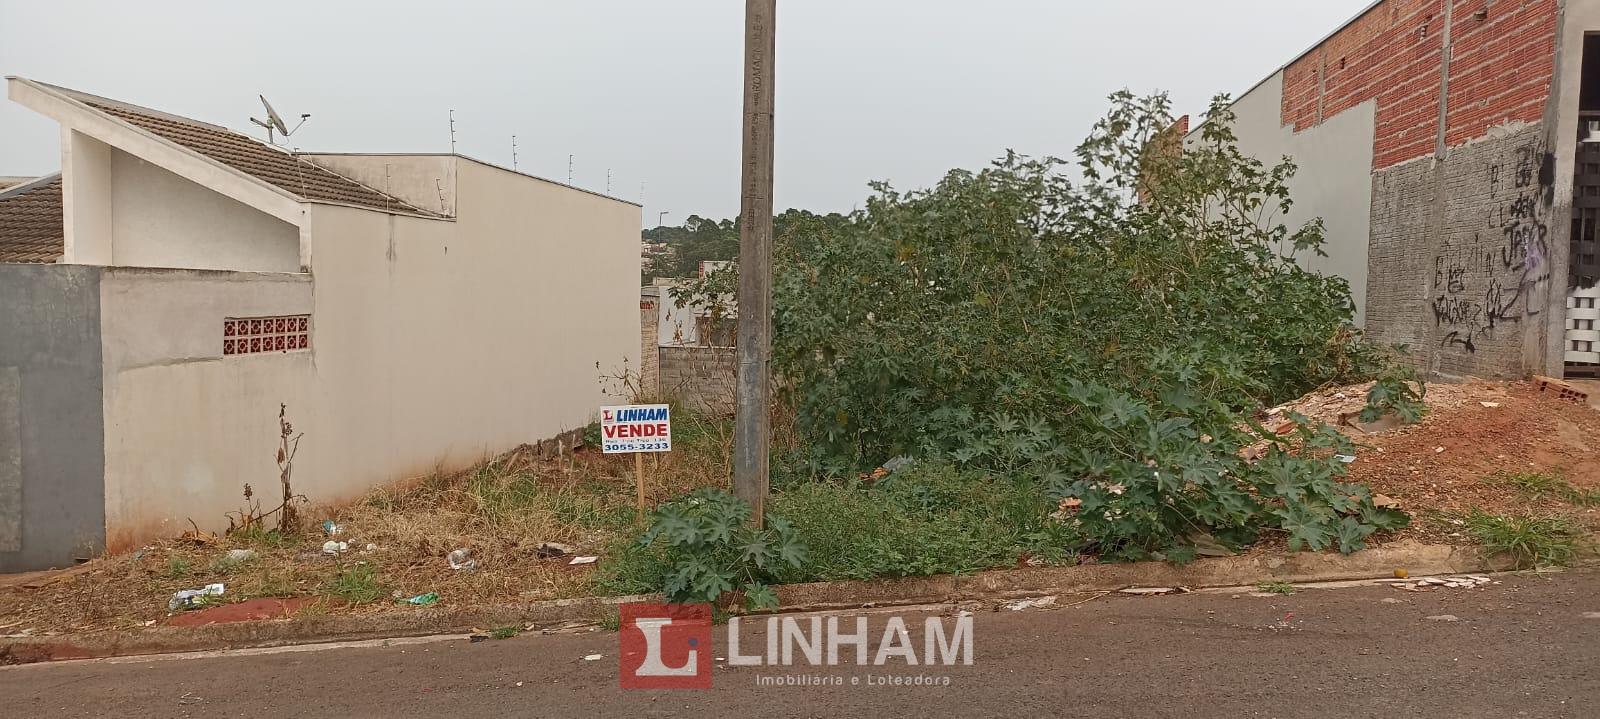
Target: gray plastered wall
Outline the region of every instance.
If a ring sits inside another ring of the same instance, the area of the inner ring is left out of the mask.
[[[1525,373],[1524,332],[1545,320],[1542,296],[1549,291],[1553,263],[1551,230],[1552,174],[1540,124],[1498,129],[1485,139],[1449,150],[1443,160],[1424,158],[1373,173],[1367,331],[1371,337],[1383,343],[1408,345],[1413,362],[1432,372],[1450,376],[1521,376]]]
[[[100,268],[91,266],[0,264],[0,409],[0,572],[70,566],[78,559],[96,556],[104,549],[104,447],[100,319]]]

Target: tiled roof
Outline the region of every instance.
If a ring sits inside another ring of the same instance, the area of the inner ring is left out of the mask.
[[[19,263],[52,263],[58,261],[63,253],[64,233],[61,176],[58,174],[0,191],[0,262]]]
[[[334,202],[387,211],[394,211],[438,217],[438,214],[417,207],[248,136],[222,128],[73,91],[66,91],[76,99],[102,112],[287,191],[306,200]]]

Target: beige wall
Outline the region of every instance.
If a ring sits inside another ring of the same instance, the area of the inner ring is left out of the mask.
[[[223,318],[311,313],[312,285],[309,275],[117,268],[106,269],[101,288],[107,547],[113,551],[129,549],[153,537],[171,536],[188,527],[189,518],[210,531],[226,528],[225,512],[243,507],[242,488],[248,482],[267,509],[279,494],[275,457],[278,404],[287,403],[292,421],[309,420],[315,386],[313,356],[308,352],[222,357]]]
[[[323,501],[350,499],[377,483],[456,466],[585,425],[604,401],[599,371],[639,366],[639,322],[634,291],[639,271],[639,208],[463,160],[457,166],[459,208],[456,222],[399,217],[335,206],[315,206],[312,213],[313,273],[316,278],[316,357],[320,440],[306,443],[306,450],[319,478],[305,490],[326,486]]]
[[[64,263],[169,268],[218,269],[293,273],[301,268],[299,228],[78,131],[63,128]]]
[[[452,155],[428,154],[421,155],[312,153],[302,154],[303,158],[423,209],[451,216],[455,213],[456,199],[456,158]]]
[[[317,504],[355,500],[375,485],[469,464],[481,458],[585,426],[606,398],[598,375],[640,365],[640,314],[636,312],[640,216],[638,207],[462,160],[459,168],[461,207],[457,221],[432,220],[331,205],[310,205],[312,275],[110,268],[103,286],[108,546],[116,550],[183,530],[191,519],[203,529],[226,528],[226,513],[240,508],[246,481],[269,509],[278,493],[275,462],[277,406],[287,403],[289,420],[304,434],[293,487]],[[220,348],[223,317],[311,313],[311,352],[222,357]]]
[[[63,263],[109,265],[114,263],[112,257],[112,240],[114,233],[112,220],[111,147],[100,141],[63,125],[61,146],[63,175],[64,241]]]
[[[112,264],[121,266],[214,269],[274,272],[296,272],[300,267],[298,228],[122,151],[113,149],[110,156],[111,185]]]
[[[1241,96],[1233,105],[1239,150],[1271,167],[1286,155],[1292,158],[1299,169],[1288,185],[1294,207],[1278,219],[1292,230],[1319,216],[1324,221],[1327,257],[1306,256],[1297,258],[1302,267],[1347,279],[1355,303],[1357,325],[1364,323],[1372,190],[1371,179],[1376,103],[1367,102],[1329,118],[1316,127],[1298,133],[1281,124],[1282,78],[1281,70]],[[1200,136],[1198,128],[1189,135],[1192,141]]]

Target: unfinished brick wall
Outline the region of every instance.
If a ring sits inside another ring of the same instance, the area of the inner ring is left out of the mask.
[[[735,385],[737,370],[736,350],[729,347],[668,346],[660,348],[660,386],[664,396],[700,412],[729,415],[734,413]]]
[[[1511,123],[1540,122],[1553,74],[1557,0],[1385,0],[1284,69],[1281,121],[1299,132],[1368,100],[1376,102],[1375,171],[1433,153],[1436,143],[1447,2],[1454,3],[1450,10],[1452,54],[1446,120],[1446,143],[1453,147],[1485,136],[1487,129]]]
[[[1549,217],[1552,190],[1540,124],[1492,133],[1489,138],[1451,149],[1441,165],[1427,158],[1374,173],[1367,330],[1379,342],[1409,344],[1415,361],[1429,369],[1452,375],[1515,376],[1523,374],[1523,330],[1542,319],[1543,304],[1534,300],[1547,290],[1550,279]]]
[[[659,359],[658,344],[659,326],[658,322],[659,308],[659,300],[651,297],[642,297],[640,303],[641,337],[641,350],[639,371],[640,375],[640,391],[647,396],[652,396],[659,392]]]
[[[1525,372],[1523,328],[1538,321],[1543,302],[1528,300],[1548,286],[1551,196],[1541,129],[1554,71],[1559,0],[1384,0],[1284,69],[1280,122],[1300,132],[1365,102],[1374,102],[1373,173],[1366,295],[1366,328],[1369,336],[1386,344],[1408,344],[1414,361],[1429,370],[1456,375],[1513,376]]]

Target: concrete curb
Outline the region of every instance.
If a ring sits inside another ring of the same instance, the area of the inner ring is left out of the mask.
[[[1206,587],[1247,585],[1269,580],[1299,583],[1392,577],[1396,569],[1404,568],[1413,576],[1497,571],[1509,568],[1508,563],[1483,560],[1476,548],[1404,542],[1347,555],[1308,552],[1203,559],[1181,566],[1158,562],[1050,567],[989,571],[967,576],[947,575],[889,580],[824,582],[777,587],[782,612],[940,603],[983,598],[1010,598],[1045,594],[1114,591],[1130,587]],[[421,608],[408,612],[389,612],[366,616],[329,616],[184,627],[163,627],[76,635],[0,639],[0,665],[183,652],[250,648],[447,634],[512,625],[542,628],[577,622],[598,622],[622,602],[662,600],[658,594],[619,597],[585,598],[450,609]]]

